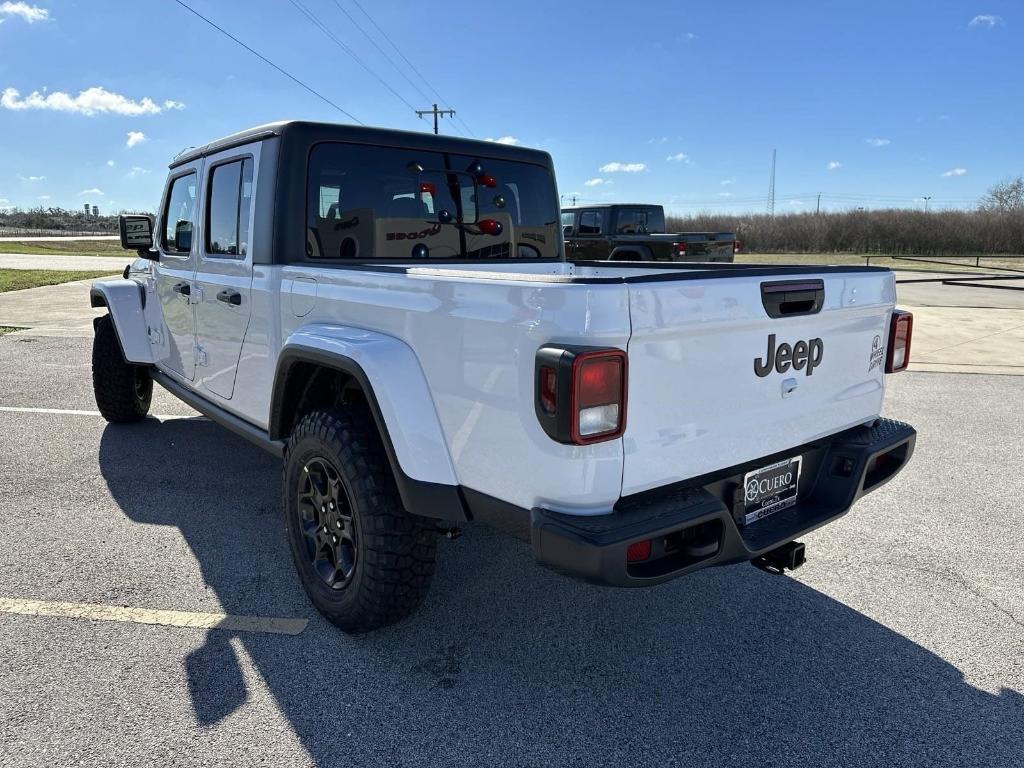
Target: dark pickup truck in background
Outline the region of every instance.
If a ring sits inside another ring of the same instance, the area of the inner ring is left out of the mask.
[[[567,258],[574,260],[730,262],[740,247],[734,233],[720,232],[666,233],[664,209],[659,205],[631,204],[603,204],[563,208],[561,212],[561,220],[567,251]]]

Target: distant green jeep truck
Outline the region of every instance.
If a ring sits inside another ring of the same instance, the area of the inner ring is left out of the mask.
[[[741,246],[733,232],[695,232],[667,234],[663,206],[640,204],[605,204],[562,208],[561,220],[569,260],[712,262],[731,262]]]

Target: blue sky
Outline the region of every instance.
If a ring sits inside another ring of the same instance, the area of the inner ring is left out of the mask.
[[[301,0],[301,4],[374,72],[368,73],[288,0],[184,1],[367,124],[414,130],[431,129],[409,109],[429,107],[435,88],[463,121],[443,120],[442,129],[544,148],[554,156],[561,194],[582,200],[663,202],[673,211],[763,211],[773,147],[778,151],[777,210],[813,210],[819,192],[825,208],[912,206],[928,195],[933,207],[970,206],[992,183],[1024,172],[1024,39],[1024,5],[1010,0],[847,2],[599,2],[425,3],[408,0],[359,1],[430,84],[413,73],[352,0]],[[155,207],[168,160],[180,150],[257,123],[286,118],[349,120],[199,20],[172,0],[131,3],[30,0],[0,4],[0,207],[97,204],[105,211]],[[399,64],[404,76],[352,22],[352,18]]]

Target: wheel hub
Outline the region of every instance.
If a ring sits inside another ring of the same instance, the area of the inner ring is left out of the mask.
[[[351,505],[339,472],[329,459],[318,457],[306,462],[299,484],[298,497],[298,515],[309,563],[324,583],[333,589],[343,589],[350,581],[355,571],[357,554],[357,533]]]

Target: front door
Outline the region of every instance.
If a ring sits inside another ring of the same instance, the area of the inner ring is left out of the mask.
[[[208,159],[203,206],[202,242],[198,244],[199,260],[195,280],[201,298],[196,304],[196,340],[197,378],[201,387],[225,399],[232,398],[240,355],[251,312],[251,287],[253,275],[253,251],[251,239],[252,208],[254,197],[254,156],[258,161],[258,147],[234,149]]]
[[[179,374],[190,381],[194,378],[195,368],[194,348],[195,334],[194,300],[198,299],[192,283],[197,261],[197,244],[193,242],[193,234],[196,230],[199,166],[200,161],[176,170],[168,183],[161,215],[161,228],[156,242],[160,253],[158,262],[154,268],[155,293],[160,305],[160,319],[150,329],[150,335],[159,367]]]
[[[583,260],[594,260],[609,259],[609,243],[602,229],[602,210],[585,210],[579,213],[579,221],[576,231],[577,236],[574,242],[574,259]]]

